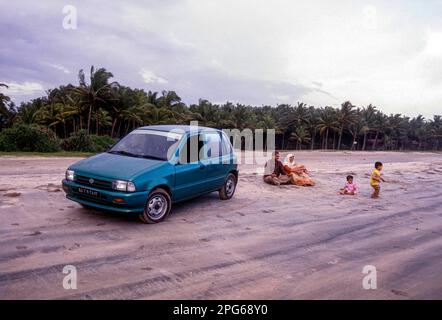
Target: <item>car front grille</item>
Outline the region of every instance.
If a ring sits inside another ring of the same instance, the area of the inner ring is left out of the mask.
[[[112,182],[99,179],[97,179],[81,175],[76,175],[75,178],[75,182],[79,184],[100,189],[112,190]]]

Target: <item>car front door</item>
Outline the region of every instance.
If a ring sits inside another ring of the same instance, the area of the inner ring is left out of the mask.
[[[188,137],[184,145],[179,149],[179,158],[178,162],[175,166],[175,186],[173,194],[173,201],[179,201],[193,197],[198,195],[204,193],[206,188],[204,184],[207,176],[207,167],[204,161],[200,161],[200,151],[203,147],[204,143],[198,134]]]

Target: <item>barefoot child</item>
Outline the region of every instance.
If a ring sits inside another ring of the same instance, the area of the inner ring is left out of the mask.
[[[345,195],[356,195],[358,192],[358,188],[356,184],[354,183],[353,182],[353,176],[349,175],[346,179],[347,179],[347,183],[345,184],[344,188],[340,189],[340,194]]]
[[[370,184],[374,190],[374,191],[371,197],[372,198],[374,199],[379,198],[380,188],[380,181],[385,182],[385,180],[381,177],[381,173],[383,166],[384,165],[380,162],[376,162],[375,164],[375,168],[372,173],[371,176],[370,180]]]

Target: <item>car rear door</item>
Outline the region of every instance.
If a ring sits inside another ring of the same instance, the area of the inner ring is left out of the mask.
[[[223,145],[222,147],[221,133],[217,131],[212,131],[208,132],[204,132],[202,136],[204,144],[204,157],[202,160],[206,167],[206,180],[205,184],[207,189],[214,190],[221,188],[224,182],[226,176],[226,172],[227,166],[224,165],[222,156]]]

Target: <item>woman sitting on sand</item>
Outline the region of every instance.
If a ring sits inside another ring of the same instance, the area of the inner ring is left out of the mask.
[[[314,186],[315,182],[309,177],[308,172],[305,166],[303,165],[297,165],[295,161],[295,158],[293,154],[288,154],[285,159],[283,165],[284,165],[284,169],[288,175],[291,175],[293,183],[299,186]]]

